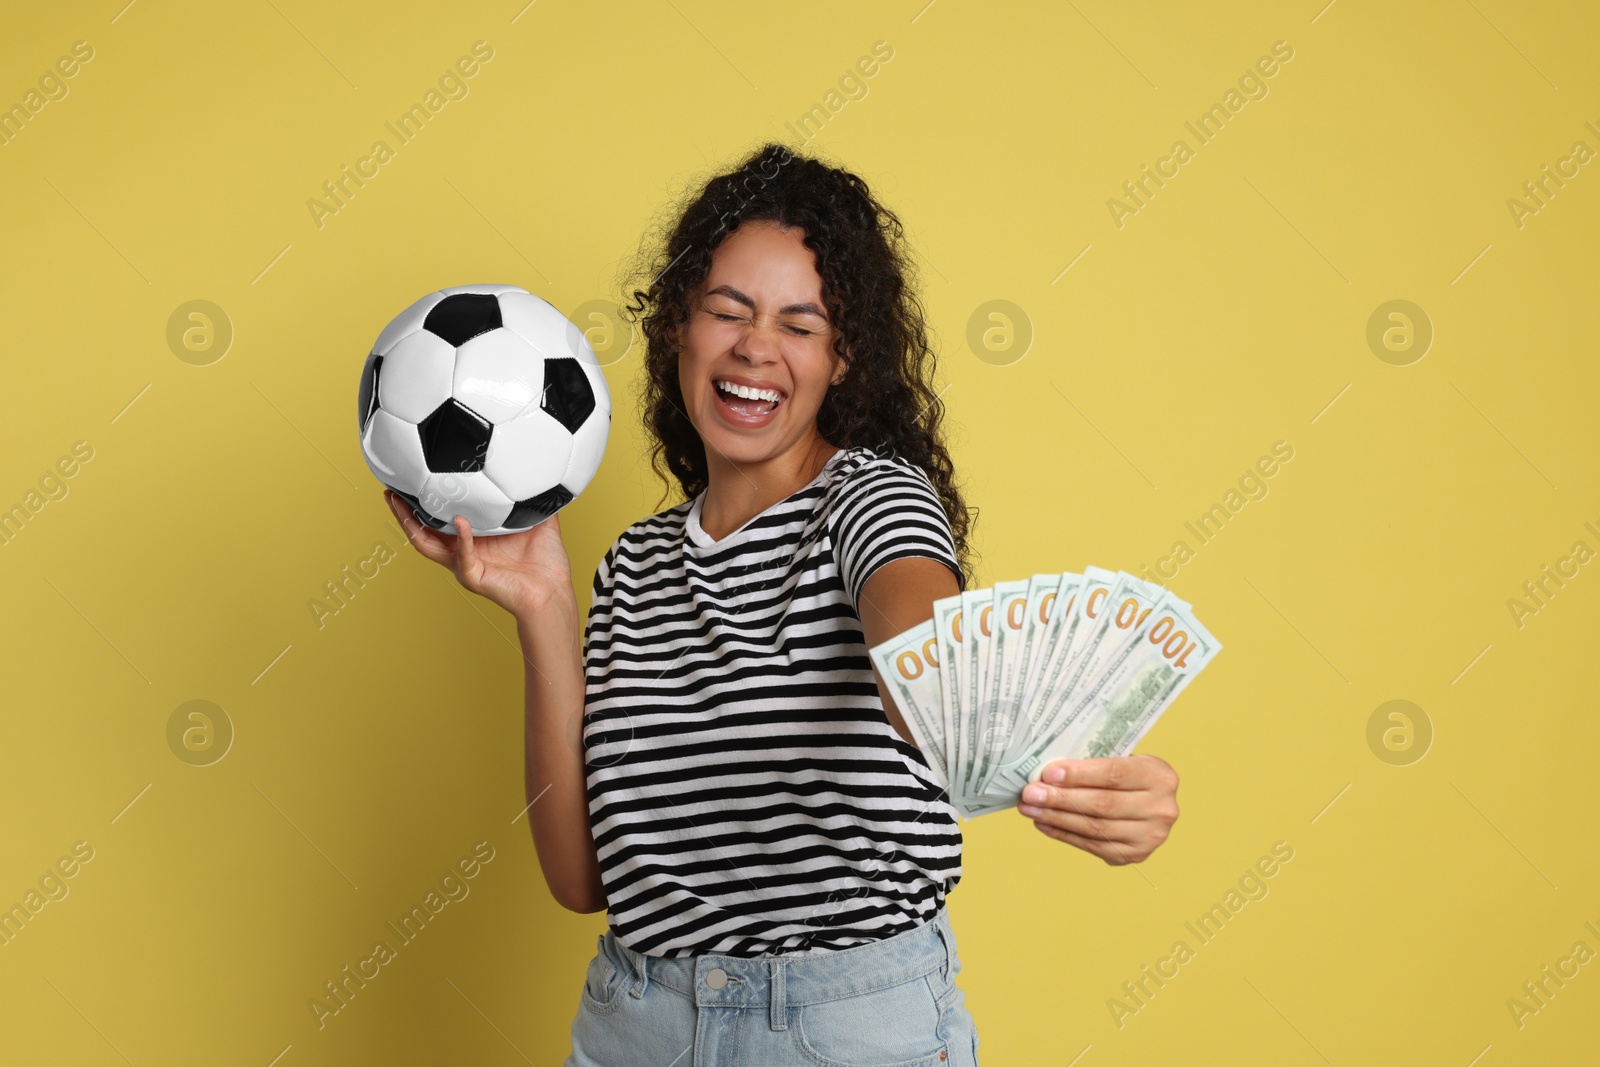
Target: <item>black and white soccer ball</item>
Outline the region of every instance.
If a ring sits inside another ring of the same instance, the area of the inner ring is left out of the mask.
[[[381,332],[365,362],[359,385],[359,427],[363,458],[376,477],[410,503],[418,520],[436,529],[454,532],[453,515],[466,517],[474,535],[496,536],[532,528],[571,502],[586,487],[598,469],[608,437],[611,409],[609,393],[597,357],[581,331],[546,301],[514,285],[468,285],[428,294],[394,318]]]

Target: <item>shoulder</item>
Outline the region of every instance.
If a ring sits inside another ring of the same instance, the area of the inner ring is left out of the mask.
[[[633,545],[652,540],[668,539],[681,535],[685,528],[686,519],[693,505],[692,498],[632,523],[619,534],[613,543],[613,547],[621,545]]]
[[[942,501],[928,473],[919,466],[899,456],[876,450],[860,449],[840,458],[826,496],[827,521],[840,574],[851,596],[857,604],[865,581],[880,567],[904,557],[928,557],[944,562],[962,581],[953,533]]]
[[[848,516],[866,509],[872,510],[891,505],[929,506],[942,514],[942,506],[932,480],[923,468],[892,452],[862,446],[849,449],[839,458],[827,487],[826,497],[830,514]]]
[[[596,586],[608,581],[616,569],[632,569],[648,565],[668,552],[680,551],[684,542],[685,522],[694,501],[688,500],[634,522],[619,533],[606,551],[597,567],[595,579]]]

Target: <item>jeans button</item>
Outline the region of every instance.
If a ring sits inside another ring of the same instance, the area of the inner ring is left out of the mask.
[[[706,973],[706,983],[710,988],[719,990],[725,987],[728,981],[728,975],[722,968],[713,968]]]

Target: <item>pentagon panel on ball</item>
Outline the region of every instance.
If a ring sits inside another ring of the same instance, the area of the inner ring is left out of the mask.
[[[490,423],[471,409],[453,398],[445,401],[418,425],[424,457],[429,471],[441,473],[482,471],[492,431]]]
[[[468,520],[474,535],[491,536],[524,531],[552,516],[578,496],[597,474],[609,433],[611,406],[608,388],[596,356],[583,333],[551,304],[517,286],[484,284],[443,289],[414,302],[384,327],[365,361],[358,389],[358,423],[363,456],[372,473],[409,503],[419,522],[451,534],[457,514]]]

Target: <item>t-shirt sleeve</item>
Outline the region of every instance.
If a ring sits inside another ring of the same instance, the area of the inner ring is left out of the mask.
[[[958,588],[965,585],[956,556],[952,531],[937,493],[925,471],[903,460],[876,459],[851,472],[837,487],[830,522],[839,571],[853,603],[859,608],[861,590],[875,570],[892,561],[909,557],[926,557],[944,562],[956,576]]]
[[[602,597],[609,588],[612,568],[620,543],[620,539],[607,550],[597,565],[591,586],[591,593],[594,598]]]
[[[582,658],[587,690],[592,691],[598,680],[604,659],[608,659],[611,642],[613,571],[620,544],[620,537],[608,550],[597,565],[591,585],[591,597],[583,631]]]

